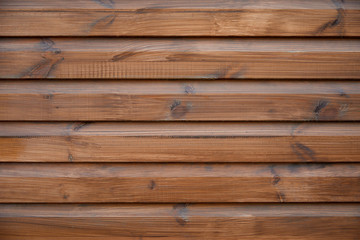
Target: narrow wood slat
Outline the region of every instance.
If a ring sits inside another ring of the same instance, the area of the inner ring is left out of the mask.
[[[0,43],[0,78],[65,78],[69,79],[78,78],[101,78],[134,79],[138,78],[161,79],[239,79],[243,78],[276,79],[296,78],[327,79],[360,79],[360,39],[278,39],[274,38],[264,39],[253,38],[249,39],[233,38],[223,39],[189,38],[184,39],[174,38],[56,38],[50,39],[28,38],[1,38]]]
[[[53,204],[49,205],[27,204],[0,204],[0,232],[3,240],[19,240],[24,238],[34,240],[57,239],[98,240],[123,239],[127,240],[138,239],[161,239],[168,240],[173,239],[177,240],[194,239],[234,240],[241,239],[312,239],[316,240],[325,239],[356,239],[360,237],[360,209],[359,204],[226,204],[148,204],[144,205],[136,204],[125,204],[83,205],[69,204],[63,205]]]
[[[188,164],[173,163],[161,164],[122,164],[59,163],[47,164],[35,163],[0,163],[0,203],[98,203],[115,202],[160,202],[164,203],[171,202],[181,203],[186,202],[358,202],[360,198],[360,164],[341,163],[335,164],[324,163],[290,164],[238,164],[234,163],[220,164],[200,164],[196,163]]]
[[[74,10],[107,10],[111,11],[117,9],[129,10],[134,11],[145,8],[145,10],[162,9],[203,9],[215,11],[219,9],[229,9],[234,10],[242,8],[243,9],[325,9],[333,9],[335,4],[342,4],[348,9],[359,8],[359,4],[357,0],[338,1],[326,0],[294,0],[290,2],[287,0],[256,0],[248,1],[240,0],[236,1],[230,0],[221,0],[223,1],[211,0],[194,1],[186,0],[174,0],[170,1],[158,0],[134,0],[130,1],[116,0],[80,0],[76,1],[68,0],[59,1],[33,0],[30,2],[27,0],[3,0],[1,4],[1,9],[6,10],[53,10],[57,9]]]
[[[62,2],[38,0],[34,1],[15,0],[6,0],[0,2],[0,36],[360,36],[360,1],[352,0],[343,1],[337,0],[293,1],[289,2],[283,0],[269,1],[192,1],[188,0],[166,1],[115,1],[111,0],[87,1],[60,1]]]
[[[131,121],[166,120],[176,121],[180,120],[195,121],[316,121],[351,121],[360,120],[360,82],[350,81],[316,81],[311,82],[301,81],[191,81],[117,81],[113,80],[71,81],[40,80],[35,81],[23,80],[2,80],[0,84],[0,120],[13,121],[110,121],[127,120]]]
[[[356,123],[128,123],[98,123],[82,122],[46,123],[2,122],[0,126],[0,162],[360,162],[360,124]]]

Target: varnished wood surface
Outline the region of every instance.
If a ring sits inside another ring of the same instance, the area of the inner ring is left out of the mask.
[[[211,38],[79,38],[0,38],[0,78],[32,78],[36,79],[49,78],[81,79],[85,78],[108,79],[134,79],[138,78],[161,79],[264,79],[360,79],[360,41],[356,39],[313,39],[307,38],[299,39],[289,38],[285,39],[269,38],[223,38],[217,39]]]
[[[360,83],[352,81],[244,81],[205,80],[193,81],[158,81],[136,80],[131,81],[99,80],[88,81],[48,80],[23,80],[2,80],[0,84],[0,120],[13,121],[128,121],[177,121],[181,120],[194,121],[318,121],[353,121],[360,120]]]
[[[258,239],[325,240],[360,239],[360,82],[360,35],[360,0],[203,0],[199,1],[181,0],[77,0],[48,1],[44,0],[0,0],[0,240],[113,240],[148,240],[153,239],[170,240],[200,239],[219,240]]]
[[[19,240],[24,238],[34,240],[57,239],[98,240],[123,239],[127,240],[138,239],[182,239],[217,239],[221,240],[254,239],[294,239],[298,240],[305,239],[356,239],[360,237],[360,211],[359,204],[327,204],[323,205],[315,204],[225,204],[148,204],[144,205],[134,204],[103,204],[98,205],[84,204],[47,204],[43,205],[33,204],[0,204],[0,232],[3,240]]]
[[[350,163],[339,163],[335,164],[325,163],[287,164],[256,164],[238,163],[216,164],[200,164],[196,163],[188,164],[172,163],[162,164],[158,163],[150,164],[143,163],[139,164],[111,163],[104,164],[76,163],[0,163],[0,203],[95,203],[118,202],[168,203],[199,202],[341,202],[358,202],[360,197],[360,164]]]
[[[266,1],[200,1],[180,0],[167,2],[163,1],[117,1],[109,0],[89,1],[46,1],[42,0],[30,1],[19,1],[5,0],[0,2],[0,36],[353,36],[360,36],[360,2],[355,0],[347,1],[336,0],[296,1],[289,2],[284,0]]]
[[[7,162],[360,162],[360,125],[356,123],[215,123],[150,123],[110,122],[106,123],[94,122],[36,123],[12,122],[1,122],[0,127],[0,162]]]

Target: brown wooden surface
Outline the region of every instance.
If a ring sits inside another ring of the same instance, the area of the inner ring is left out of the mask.
[[[360,239],[360,83],[360,24],[360,0],[170,0],[66,0],[58,1],[36,0],[0,0],[0,240],[46,240],[50,239],[99,240],[201,239],[218,240],[258,239],[327,240]]]
[[[113,121],[121,120],[136,121],[172,120],[213,121],[274,121],[349,121],[360,120],[360,83],[349,81],[319,81],[315,82],[297,81],[216,81],[149,81],[145,80],[127,81],[102,80],[84,81],[51,80],[33,81],[26,80],[22,81],[8,80],[0,81],[0,120],[15,121]]]
[[[166,1],[115,1],[111,0],[85,1],[46,1],[42,0],[24,1],[3,0],[0,4],[0,36],[356,36],[360,36],[360,2],[355,0],[349,1],[336,0],[290,1],[279,0],[271,1],[192,1],[188,0]]]
[[[77,205],[73,204],[59,205],[18,204],[14,205],[2,204],[0,208],[0,232],[3,240],[19,240],[25,239],[38,240],[57,239],[97,240],[123,239],[127,240],[138,239],[182,239],[217,239],[222,240],[255,239],[335,239],[356,239],[360,237],[360,208],[358,204],[287,204],[283,205],[267,204],[161,204],[134,205],[125,204],[117,205],[111,204],[97,205],[85,204]]]
[[[45,163],[0,163],[0,203],[79,203],[138,202],[163,203],[174,202],[178,203],[187,202],[317,202],[358,202],[360,198],[360,164],[351,163],[343,164],[318,163],[296,164],[248,164],[244,163],[210,164],[184,164],[176,163],[161,164],[157,163],[151,164],[123,164],[55,163],[51,164]]]
[[[252,79],[256,78],[265,79],[360,79],[360,41],[356,39],[310,39],[244,38],[211,39],[207,38],[56,38],[0,38],[0,78],[64,78],[68,79],[79,78],[101,78],[134,79],[138,78],[157,79]]]
[[[360,162],[360,127],[358,123],[222,123],[132,123],[127,122],[119,123],[99,123],[81,122],[47,123],[2,122],[0,126],[0,162],[7,162]]]

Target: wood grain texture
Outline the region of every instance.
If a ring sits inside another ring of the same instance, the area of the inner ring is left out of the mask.
[[[249,164],[245,163],[209,164],[183,164],[177,163],[157,164],[130,164],[120,163],[116,164],[64,163],[0,163],[0,203],[95,203],[118,202],[180,203],[187,202],[326,202],[358,202],[360,198],[360,164],[350,163],[339,163],[335,164],[323,163],[291,164]]]
[[[34,81],[24,80],[2,80],[0,84],[0,120],[13,121],[128,121],[252,121],[353,121],[360,120],[360,83],[353,81],[272,81],[222,81],[218,80],[180,81],[152,81],[140,80],[134,81],[98,80],[86,81],[38,80]]]
[[[0,78],[31,78],[35,79],[50,78],[81,79],[85,78],[120,79],[135,79],[139,78],[160,79],[238,79],[244,78],[275,79],[360,79],[360,39],[310,39],[244,38],[209,39],[205,38],[57,38],[50,39],[30,38],[1,38],[0,43]]]
[[[114,123],[69,122],[63,123],[44,123],[2,122],[0,126],[0,162],[7,162],[360,162],[360,125],[356,123],[214,123]]]
[[[113,240],[171,240],[200,239],[219,240],[258,239],[325,240],[360,239],[360,80],[360,0],[170,0],[66,0],[58,1],[36,0],[0,0],[0,240]]]
[[[103,1],[60,1],[62,2],[37,0],[30,3],[26,1],[14,1],[6,0],[0,2],[0,36],[360,36],[360,1],[323,0],[309,1],[293,1],[289,3],[283,0],[269,1],[196,1],[185,0],[177,1],[118,1],[109,0]]]
[[[0,204],[0,232],[3,240],[19,240],[24,238],[34,240],[56,239],[99,240],[122,239],[126,240],[139,239],[163,239],[167,240],[204,239],[234,240],[241,239],[294,239],[298,240],[307,239],[356,239],[360,237],[360,209],[359,204],[247,204],[148,204],[144,205],[134,204],[121,204],[117,205],[111,204],[97,205],[85,204],[48,205],[28,204]]]

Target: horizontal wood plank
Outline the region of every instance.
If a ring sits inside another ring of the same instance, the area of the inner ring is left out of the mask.
[[[116,123],[67,122],[63,123],[43,123],[1,122],[0,127],[0,162],[7,162],[360,162],[360,124],[356,123],[231,123],[133,123],[128,122]]]
[[[62,1],[58,3],[54,1],[35,0],[30,2],[22,0],[5,0],[0,2],[0,36],[360,36],[360,2],[355,0],[346,1],[334,0],[293,1],[289,2],[284,0],[266,1],[199,1],[182,0],[172,1],[116,1],[110,0],[88,1]]]
[[[236,1],[230,0],[221,0],[223,1],[211,0],[194,1],[186,0],[174,0],[170,1],[158,0],[135,0],[131,1],[115,0],[103,0],[99,1],[95,0],[77,0],[79,1],[65,0],[61,1],[33,0],[30,2],[26,0],[3,0],[1,6],[3,10],[53,10],[57,9],[74,10],[106,10],[121,9],[135,11],[144,8],[148,10],[153,9],[205,9],[215,11],[219,9],[230,9],[235,10],[240,8],[247,9],[329,9],[333,9],[335,4],[341,4],[340,1],[348,9],[359,8],[359,4],[357,0],[338,1],[326,0],[294,0],[290,2],[286,0],[256,0],[248,1],[240,0]]]
[[[360,164],[350,163],[339,163],[335,164],[323,163],[289,164],[249,164],[245,163],[209,164],[194,163],[190,164],[171,163],[163,164],[151,164],[147,163],[135,164],[117,163],[119,164],[61,163],[46,164],[40,163],[0,163],[0,203],[95,203],[118,202],[136,202],[165,203],[174,202],[178,203],[187,202],[344,202],[358,202],[360,198]]]
[[[38,0],[30,2],[21,0],[17,1],[4,0],[0,4],[0,36],[360,36],[360,1],[350,0],[345,1],[335,0],[291,1],[291,4],[284,0],[268,1],[200,1],[180,0],[167,2],[163,1],[108,1],[62,1],[61,4],[51,1]]]
[[[249,39],[233,38],[222,39],[190,38],[183,39],[175,38],[45,38],[1,38],[0,43],[0,78],[47,78],[82,79],[86,78],[105,79],[135,79],[139,78],[160,79],[239,79],[247,78],[270,79],[360,79],[360,39],[299,39],[253,38]]]
[[[261,81],[219,81],[210,80],[188,81],[149,81],[143,80],[131,81],[102,80],[72,81],[38,80],[34,81],[24,80],[2,80],[0,84],[0,120],[13,121],[142,121],[276,121],[356,121],[360,120],[360,82],[350,81]]]
[[[138,239],[162,239],[166,240],[205,239],[233,240],[242,239],[294,239],[298,240],[307,239],[356,239],[360,237],[360,209],[359,204],[253,204],[155,204],[140,205],[136,204],[122,204],[118,205],[110,204],[99,205],[83,204],[49,205],[27,204],[0,204],[0,232],[3,240],[19,240],[24,238],[34,240],[57,239],[98,240],[123,239],[127,240]]]

